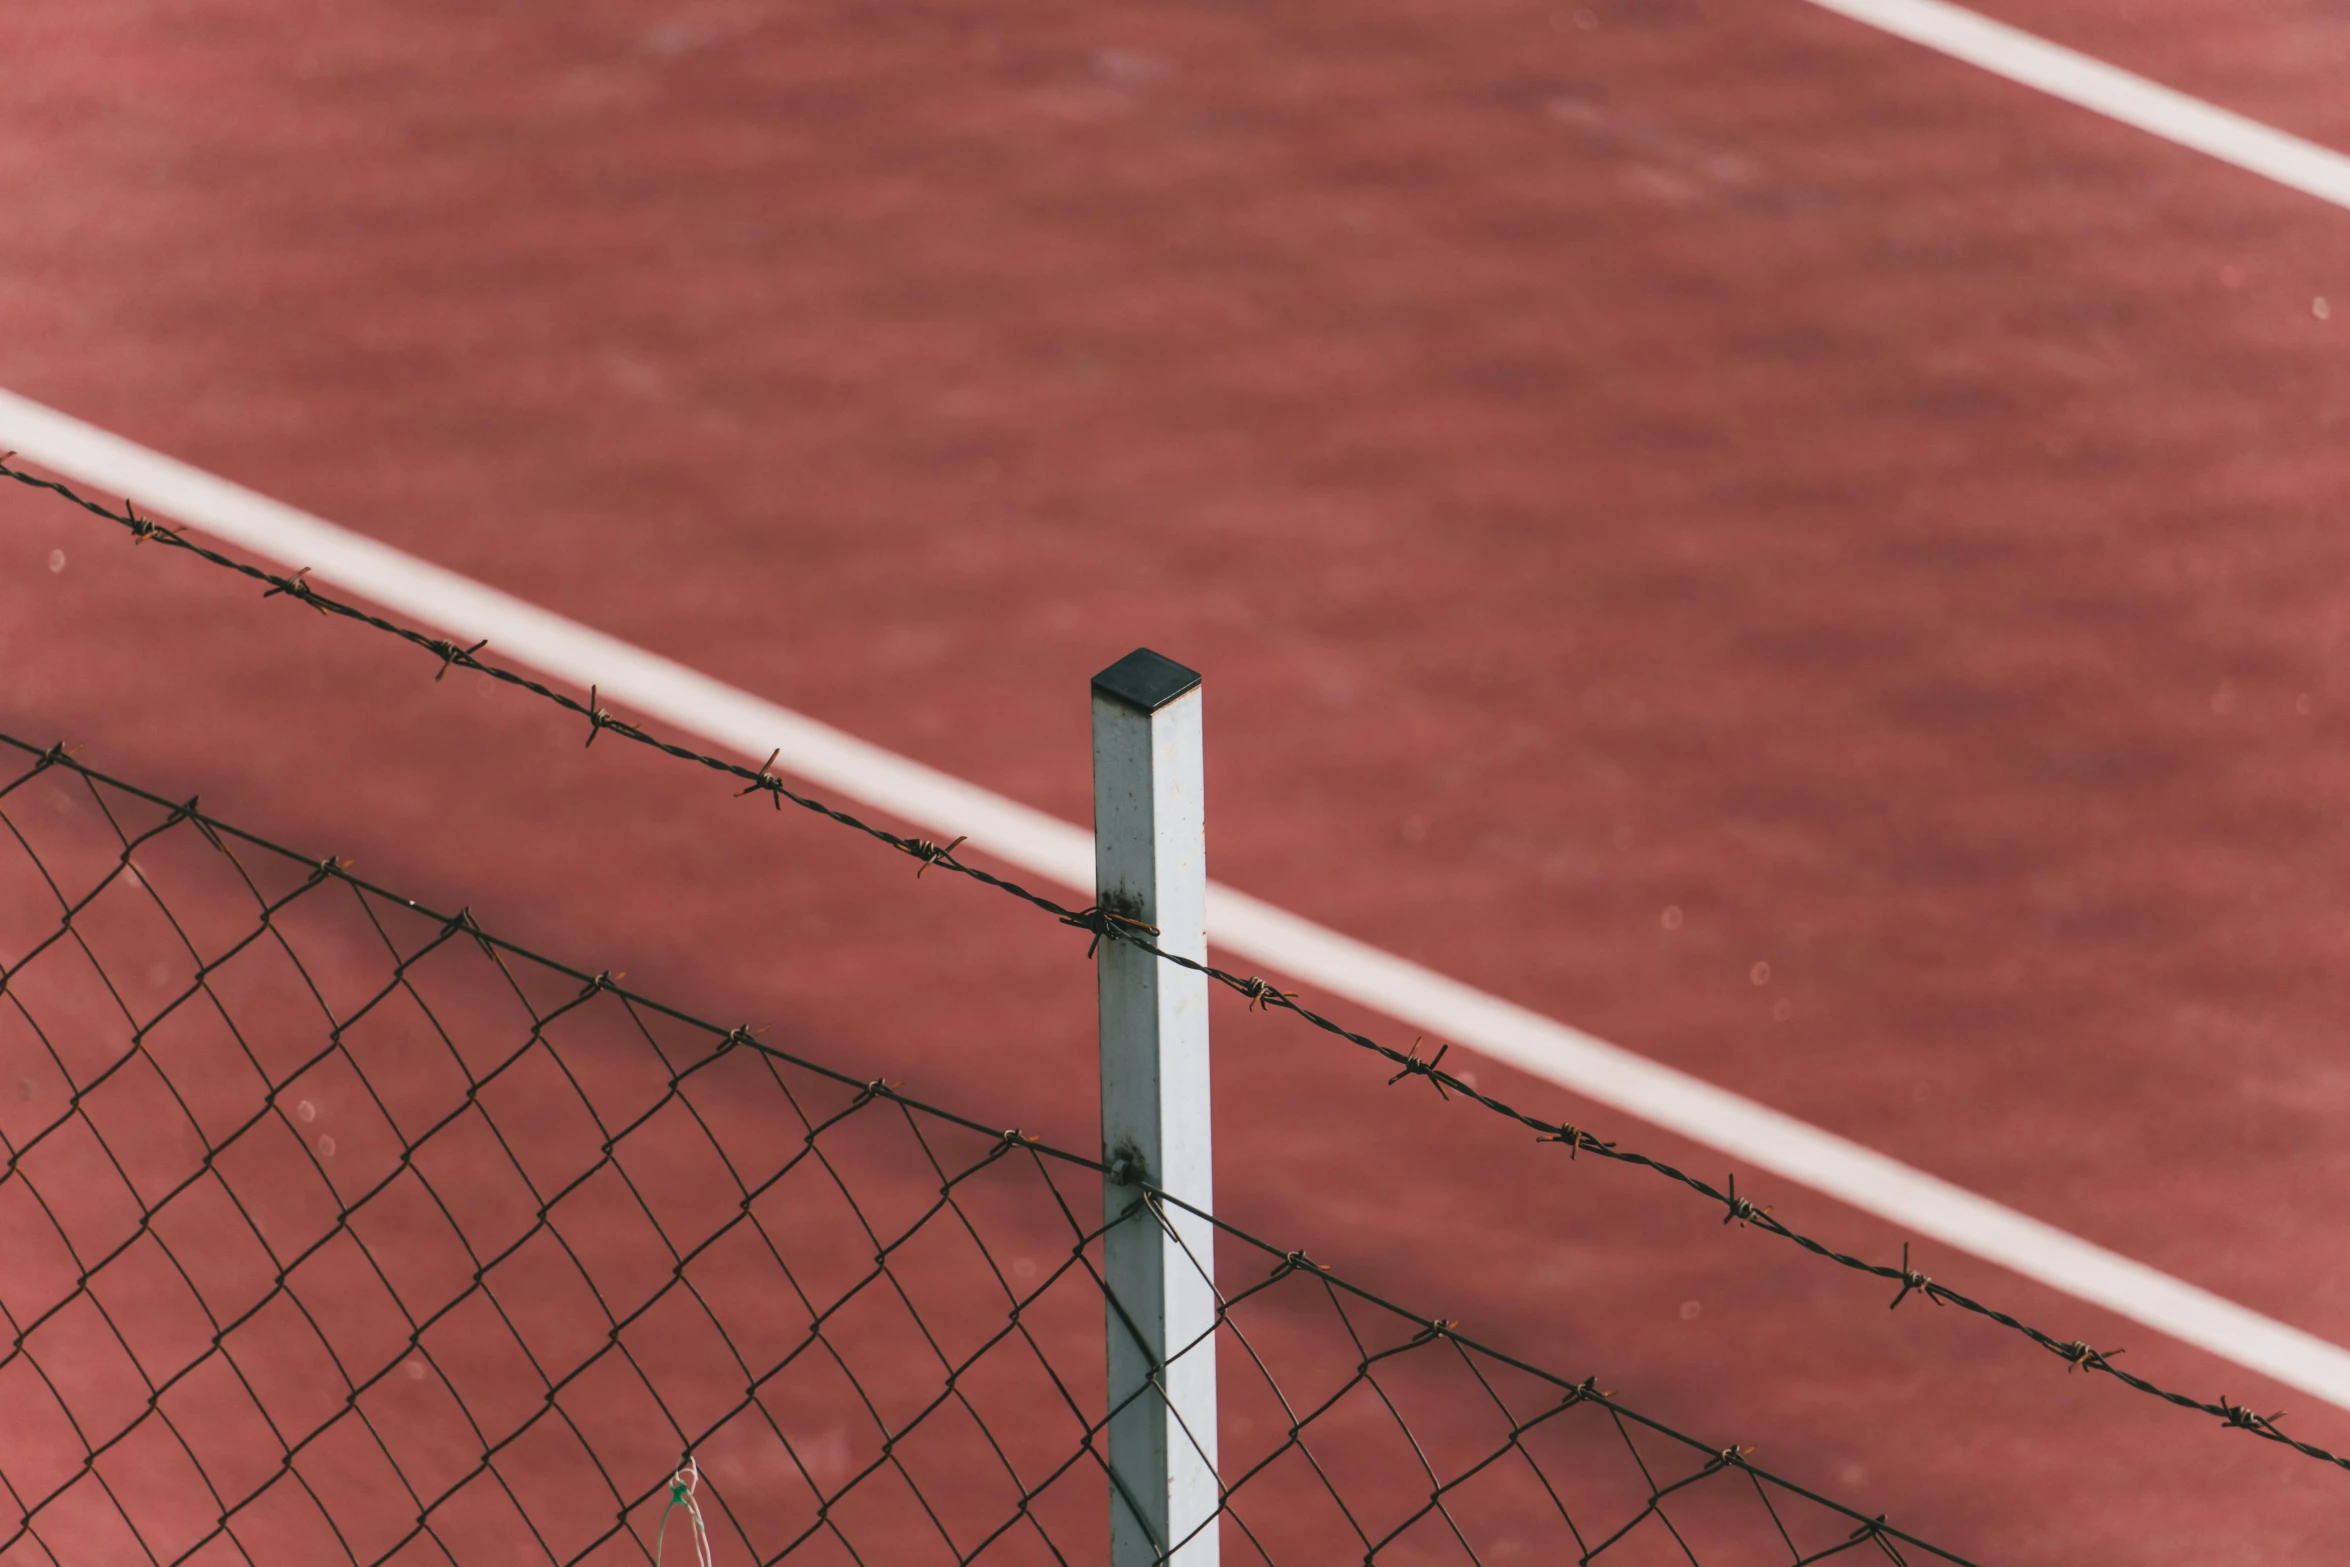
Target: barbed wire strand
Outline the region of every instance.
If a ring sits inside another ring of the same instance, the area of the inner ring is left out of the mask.
[[[309,582],[307,566],[283,575],[197,543],[126,504],[120,513],[61,482],[13,466],[14,452],[0,454],[0,476],[51,494],[128,531],[134,545],[154,541],[266,586],[263,598],[284,596],[329,617],[353,621],[417,647],[438,660],[437,681],[452,668],[466,669],[522,690],[586,721],[588,747],[605,732],[740,781],[739,797],[765,793],[780,811],[785,801],[919,860],[918,877],[937,868],[997,890],[1089,934],[1088,955],[1105,939],[1120,941],[1203,976],[1246,999],[1252,1009],[1283,1011],[1396,1067],[1391,1083],[1423,1077],[1448,1100],[1463,1099],[1566,1148],[1570,1159],[1585,1154],[1648,1171],[1722,1208],[1724,1223],[1762,1231],[1842,1268],[1898,1286],[1888,1308],[1897,1308],[1913,1295],[1938,1305],[1952,1306],[2013,1332],[2076,1370],[2101,1375],[2182,1410],[2197,1412],[2323,1463],[2350,1471],[2350,1458],[2292,1436],[2277,1426],[2278,1415],[2261,1415],[2227,1398],[2206,1399],[2169,1388],[2113,1364],[2119,1350],[2099,1350],[2083,1339],[2059,1337],[1912,1268],[1906,1243],[1900,1266],[1851,1255],[1794,1228],[1736,1191],[1734,1174],[1721,1188],[1662,1159],[1602,1139],[1583,1127],[1534,1115],[1440,1067],[1446,1044],[1431,1058],[1390,1046],[1301,1003],[1259,976],[1245,975],[1162,949],[1151,939],[1157,931],[1098,906],[1074,908],[955,856],[964,838],[948,843],[897,834],[786,785],[774,771],[780,750],[756,769],[665,739],[604,708],[594,686],[584,702],[519,672],[483,659],[486,640],[467,646],[399,623],[328,595]]]

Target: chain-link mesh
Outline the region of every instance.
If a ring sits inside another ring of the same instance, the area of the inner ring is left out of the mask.
[[[1109,1529],[1099,1164],[991,1130],[669,1009],[315,862],[16,741],[0,740],[0,1300],[9,1338],[0,1362],[0,1564],[637,1562],[689,1553],[670,1479],[688,1457],[717,1563],[1103,1563]],[[1956,1559],[1625,1409],[1604,1391],[1529,1368],[1354,1288],[1307,1261],[1219,1225],[1223,1549],[1231,1562],[1806,1562],[1851,1551],[1873,1560]],[[1157,1195],[1137,1189],[1126,1222],[1155,1223]]]

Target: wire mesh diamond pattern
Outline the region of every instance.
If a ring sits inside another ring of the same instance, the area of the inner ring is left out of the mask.
[[[689,1458],[720,1563],[1098,1563],[1106,1557],[1112,1489],[1106,1460],[1101,1166],[1015,1133],[997,1132],[654,1002],[356,878],[85,768],[64,752],[0,739],[12,759],[0,794],[0,1264],[0,1567],[133,1563],[614,1563],[655,1561],[673,1474]],[[1356,1289],[1305,1259],[1220,1225],[1221,1549],[1234,1562],[1694,1562],[1959,1559],[1635,1414],[1593,1384],[1551,1377]],[[1123,1223],[1158,1223],[1163,1198],[1136,1188]]]

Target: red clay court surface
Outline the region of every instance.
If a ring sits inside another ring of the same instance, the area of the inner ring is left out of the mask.
[[[1864,1142],[2325,1337],[2350,1337],[2340,1032],[2350,931],[2344,703],[2350,215],[1797,4],[1531,6],[577,7],[563,17],[377,7],[93,6],[4,22],[0,383],[1069,819],[1087,814],[1084,677],[1139,642],[1207,672],[1213,869],[1223,880]],[[800,1050],[1077,1147],[1093,1138],[1090,975],[1068,933],[648,756],[601,745],[482,682],[431,683],[416,656],[14,493],[0,501],[0,726],[321,853],[710,1016],[764,1019]],[[1219,1017],[1219,1206],[1532,1360],[1580,1375],[1981,1561],[2201,1563],[2339,1559],[2350,1539],[2342,1476],[2092,1379],[1958,1314],[1905,1308],[1630,1171],[1573,1165],[1306,1032],[1232,1007]],[[2330,145],[2350,145],[2339,18],[2170,6],[1997,13]],[[1926,1270],[2206,1396],[2228,1393],[2341,1448],[2350,1418],[1960,1256]],[[1903,1237],[1800,1190],[1774,1190],[1781,1216],[1874,1256]],[[1717,1158],[1628,1122],[1604,1132],[1710,1171]],[[1573,1118],[1571,1097],[1480,1066],[1512,1098]]]

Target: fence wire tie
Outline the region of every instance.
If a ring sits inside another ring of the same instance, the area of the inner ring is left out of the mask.
[[[1909,1242],[1903,1245],[1902,1263],[1899,1276],[1902,1282],[1902,1288],[1888,1305],[1889,1310],[1896,1308],[1913,1292],[1919,1293],[1939,1307],[1944,1304],[1939,1290],[1929,1278],[1911,1267]]]
[[[1162,933],[1160,928],[1146,923],[1137,918],[1117,913],[1098,904],[1063,917],[1060,923],[1089,931],[1094,935],[1086,953],[1089,959],[1095,955],[1103,938],[1129,940],[1138,935],[1155,938]]]
[[[1410,1341],[1411,1347],[1442,1340],[1451,1340],[1459,1327],[1459,1319],[1438,1319],[1423,1326]]]
[[[1267,981],[1257,976],[1251,976],[1237,986],[1240,993],[1247,998],[1249,1010],[1270,1010],[1275,1003],[1293,1001],[1296,993],[1278,991]]]
[[[699,1477],[696,1462],[689,1454],[685,1463],[671,1476],[669,1501],[664,1507],[656,1532],[654,1567],[660,1567],[665,1547],[666,1527],[671,1513],[682,1506],[686,1511],[696,1567],[713,1567],[713,1559],[703,1518],[695,1493]]]
[[[440,658],[441,666],[433,678],[436,683],[444,679],[452,665],[461,662],[470,663],[478,653],[488,646],[488,639],[484,638],[469,647],[461,647],[451,639],[432,639],[427,642],[426,646]]]
[[[611,713],[599,705],[599,687],[591,683],[590,695],[585,711],[589,724],[589,733],[583,749],[591,746],[599,733],[614,722]]]
[[[495,953],[485,932],[472,916],[469,905],[462,908],[446,921],[443,928],[444,936],[462,933],[470,936],[485,956],[494,960]]]
[[[932,865],[945,861],[951,862],[950,858],[956,848],[968,841],[968,835],[963,835],[942,846],[929,839],[915,839],[900,845],[903,851],[922,861],[916,872],[916,880],[920,879]]]
[[[1309,1271],[1319,1273],[1328,1273],[1328,1265],[1313,1262],[1301,1248],[1285,1253],[1268,1278],[1277,1279],[1297,1271]]]
[[[306,604],[322,616],[328,613],[326,606],[318,600],[314,589],[307,579],[312,567],[304,566],[287,578],[271,578],[273,585],[261,594],[264,599],[282,594],[289,595]]]
[[[756,1047],[755,1029],[748,1025],[740,1025],[724,1034],[713,1054],[723,1055],[737,1047]]]
[[[767,791],[776,810],[780,812],[782,805],[782,787],[780,779],[772,775],[771,770],[781,753],[778,746],[761,766],[753,780],[742,789],[735,792],[736,799],[761,790]]]
[[[1409,1075],[1425,1076],[1443,1099],[1450,1100],[1442,1080],[1435,1075],[1440,1064],[1449,1050],[1449,1042],[1442,1044],[1432,1058],[1423,1061],[1418,1053],[1425,1036],[1416,1036],[1413,1045],[1401,1062],[1401,1069],[1387,1080],[1390,1087]]]
[[[1723,1198],[1727,1211],[1722,1222],[1726,1225],[1734,1221],[1742,1224],[1767,1216],[1772,1211],[1768,1206],[1760,1207],[1737,1195],[1734,1172],[1729,1176],[1727,1193]]]
[[[2108,1363],[2110,1358],[2126,1352],[2118,1348],[2108,1351],[2099,1351],[2082,1341],[2075,1341],[2058,1347],[2056,1352],[2068,1362],[2067,1375],[2076,1370],[2090,1369],[2113,1370]]]

